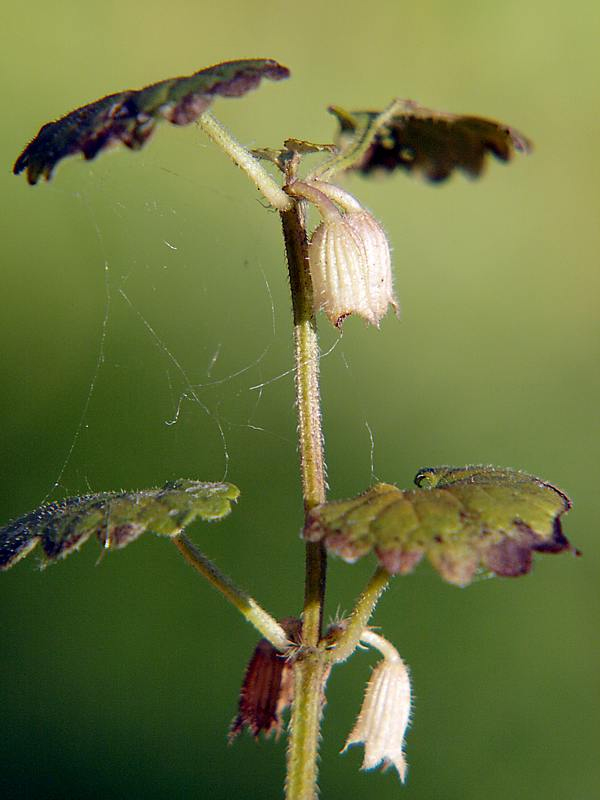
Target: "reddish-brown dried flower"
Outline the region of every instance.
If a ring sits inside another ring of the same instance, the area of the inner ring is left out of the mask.
[[[229,741],[232,742],[246,727],[256,739],[262,733],[268,738],[273,732],[278,738],[282,729],[282,715],[292,702],[293,696],[293,664],[266,639],[261,639],[256,647],[246,670],[239,698],[238,714],[233,721],[229,733]],[[292,642],[298,641],[301,633],[301,621],[291,617],[280,622]]]

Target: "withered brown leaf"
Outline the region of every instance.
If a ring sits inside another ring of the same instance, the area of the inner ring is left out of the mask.
[[[407,99],[401,103],[401,110],[379,129],[367,151],[349,168],[367,175],[379,170],[390,172],[399,169],[420,174],[431,182],[442,182],[457,168],[471,177],[478,177],[483,171],[486,155],[491,154],[501,161],[509,161],[515,151],[527,153],[532,148],[529,140],[514,128],[493,120],[471,115],[458,115],[429,109]],[[357,129],[376,120],[379,111],[348,111],[332,105],[329,109],[336,117],[340,126],[338,142],[343,149],[352,139]]]

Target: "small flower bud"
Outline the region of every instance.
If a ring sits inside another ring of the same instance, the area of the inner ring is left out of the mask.
[[[383,770],[393,765],[396,769],[402,782],[404,782],[407,766],[403,753],[404,735],[410,719],[411,691],[408,670],[396,651],[392,647],[393,655],[385,658],[374,668],[367,688],[359,716],[345,744],[343,753],[352,745],[363,742],[366,750],[361,768],[367,770],[377,767],[381,762]]]
[[[393,293],[390,250],[387,238],[381,226],[370,213],[363,208],[353,196],[336,186],[319,181],[293,184],[294,194],[310,201],[317,207],[323,219],[312,235],[308,250],[309,264],[313,285],[315,310],[323,309],[334,325],[339,327],[348,315],[356,314],[377,327],[391,304],[397,312],[398,306]]]

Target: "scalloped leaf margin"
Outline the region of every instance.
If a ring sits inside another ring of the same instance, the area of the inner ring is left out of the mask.
[[[162,118],[175,125],[186,125],[196,120],[208,108],[215,97],[240,97],[258,86],[263,78],[279,80],[289,77],[289,69],[271,59],[247,59],[221,63],[201,70],[189,76],[166,79],[138,90],[127,90],[107,96],[78,108],[59,119],[43,126],[17,159],[13,168],[14,175],[26,171],[28,182],[34,186],[41,176],[49,180],[57,163],[65,157],[81,151],[87,160],[93,159],[99,152],[113,144],[120,142],[132,150],[139,150],[152,134],[158,121]]]
[[[310,512],[303,536],[310,541],[323,540],[328,550],[351,563],[373,550],[382,566],[393,574],[410,574],[425,554],[444,580],[459,586],[467,586],[479,571],[512,578],[529,573],[532,567],[533,552],[559,552],[573,549],[562,531],[561,516],[571,508],[571,501],[560,489],[538,478],[519,471],[486,466],[443,467],[421,469],[414,478],[418,489],[404,490],[381,482],[356,498],[322,504]]]
[[[402,100],[402,109],[377,131],[371,145],[350,168],[367,175],[377,171],[393,172],[396,168],[416,173],[432,182],[444,181],[456,170],[460,170],[472,178],[480,176],[484,168],[487,154],[493,154],[499,161],[508,162],[516,151],[527,153],[531,151],[531,143],[525,136],[512,127],[497,121],[476,116],[454,114],[428,109],[411,100]],[[338,142],[342,149],[350,147],[356,131],[375,123],[380,112],[368,111],[348,111],[332,105],[328,110],[335,115],[339,123]]]
[[[166,484],[161,488],[119,493],[111,492],[70,498],[43,506],[0,529],[0,570],[7,570],[33,550],[40,541],[44,558],[48,562],[63,558],[76,550],[94,534],[104,549],[121,549],[147,531],[169,537],[176,536],[197,518],[207,521],[218,520],[230,513],[232,504],[239,496],[239,488],[227,483],[210,483],[189,479],[180,479]]]

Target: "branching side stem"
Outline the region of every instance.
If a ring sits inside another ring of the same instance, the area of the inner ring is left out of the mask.
[[[334,648],[329,651],[329,657],[332,663],[339,663],[350,657],[363,637],[365,629],[378,601],[389,583],[390,575],[384,568],[378,567],[360,596],[348,620],[346,627],[337,640]]]
[[[172,538],[175,545],[188,563],[201,574],[236,607],[249,622],[275,647],[282,652],[286,651],[291,644],[284,630],[274,618],[267,612],[248,594],[236,586],[230,578],[221,573],[211,560],[200,551],[188,538],[183,532]]]
[[[248,176],[270,204],[280,212],[292,207],[292,201],[265,169],[257,158],[238,142],[232,134],[209,112],[205,112],[198,118],[198,125],[210,139],[222,149]]]
[[[322,164],[307,176],[306,180],[330,180],[336,175],[357,164],[365,154],[377,135],[393,117],[401,111],[405,104],[404,100],[396,99],[374,119],[362,119],[358,124],[350,144],[340,152],[336,154]]]

